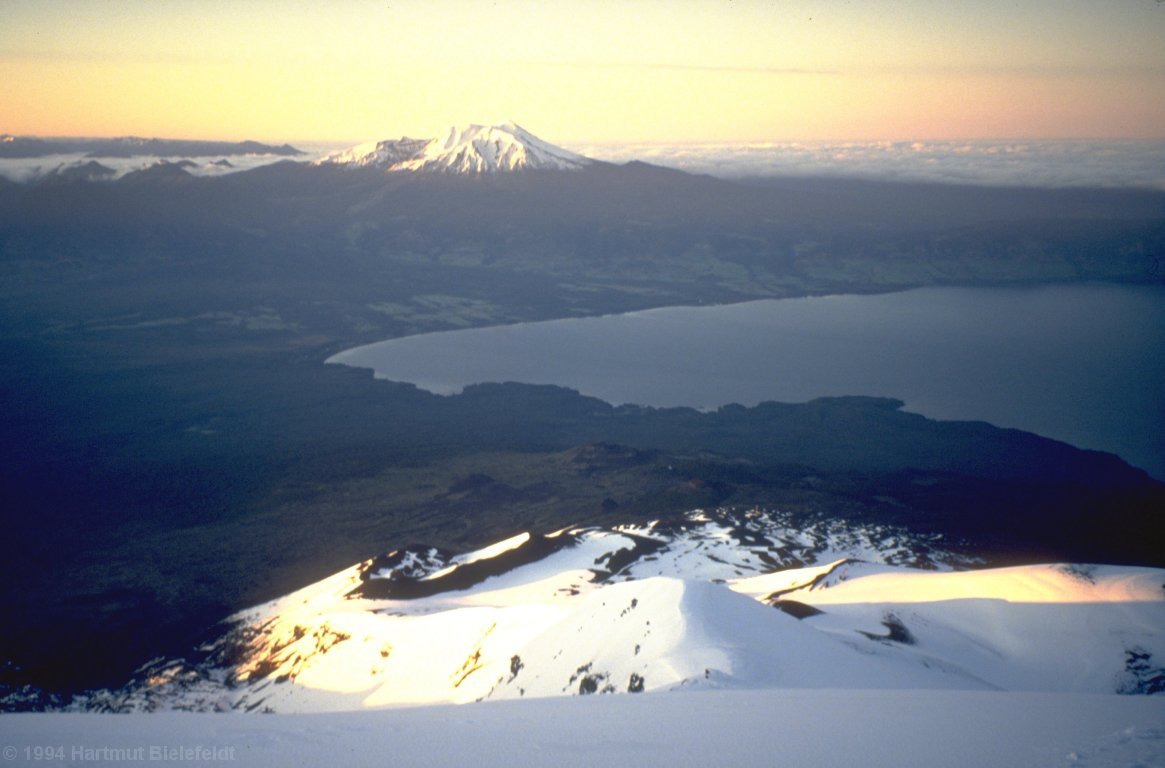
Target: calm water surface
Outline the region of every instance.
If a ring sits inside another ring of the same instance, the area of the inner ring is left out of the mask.
[[[420,335],[353,348],[328,361],[375,369],[377,377],[410,383],[439,394],[453,394],[472,383],[509,381],[556,384],[614,403],[712,408],[732,402],[750,405],[767,400],[799,402],[826,395],[876,395],[901,398],[908,409],[934,418],[984,420],[1000,426],[1020,428],[1081,446],[1114,452],[1163,479],[1165,471],[1165,287],[1074,285],[1031,288],[931,288],[873,296],[841,296],[761,301],[715,307],[676,307],[594,318],[562,320]]]

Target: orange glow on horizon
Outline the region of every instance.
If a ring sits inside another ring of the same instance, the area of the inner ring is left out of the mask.
[[[426,136],[454,123],[514,120],[559,143],[632,141],[711,142],[1095,137],[1165,139],[1165,61],[1152,53],[1165,49],[1165,4],[1127,2],[1091,9],[1038,0],[1021,8],[990,1],[972,8],[895,0],[872,7],[823,8],[807,1],[776,4],[754,1],[615,4],[598,0],[546,4],[452,0],[435,4],[403,0],[384,7],[347,0],[321,7],[296,0],[211,7],[126,0],[114,6],[45,0],[10,7],[0,35],[0,132],[42,135],[133,135],[274,141],[361,140],[406,134]]]

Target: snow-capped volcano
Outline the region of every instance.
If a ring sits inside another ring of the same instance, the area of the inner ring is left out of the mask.
[[[590,159],[543,141],[518,125],[511,122],[494,126],[474,125],[452,127],[437,138],[429,139],[402,138],[362,144],[324,158],[317,164],[380,168],[390,172],[409,171],[473,174],[535,170],[578,170],[592,163]]]
[[[870,688],[1165,693],[1164,570],[1144,568],[1056,565],[966,570],[974,564],[902,529],[831,521],[807,523],[776,512],[717,510],[666,523],[521,534],[480,550],[455,555],[429,547],[410,547],[371,559],[273,602],[242,612],[219,640],[204,647],[202,662],[159,661],[123,690],[79,698],[80,708],[313,711],[533,697],[711,688]]]

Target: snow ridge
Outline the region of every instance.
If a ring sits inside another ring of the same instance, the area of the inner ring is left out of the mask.
[[[417,156],[428,144],[430,140],[401,137],[403,138],[380,141],[367,142],[327,156],[316,162],[317,165],[342,165],[356,167],[371,167],[388,169]]]
[[[475,124],[451,127],[440,136],[432,139],[403,138],[362,144],[323,158],[316,164],[376,168],[391,172],[448,173],[466,175],[534,170],[577,170],[593,163],[590,159],[548,143],[513,122],[489,126]]]

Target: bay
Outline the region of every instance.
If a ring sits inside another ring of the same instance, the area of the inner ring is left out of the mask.
[[[914,412],[938,419],[979,420],[1029,431],[1082,447],[1111,452],[1163,479],[1165,472],[1165,287],[1074,284],[1019,288],[926,288],[881,295],[846,295],[761,301],[705,307],[673,307],[600,317],[569,319],[424,334],[357,347],[334,355],[328,362],[374,369],[376,377],[411,383],[437,394],[454,394],[473,383],[510,381],[564,386],[615,404],[712,409],[732,402],[750,406],[762,401],[803,402],[820,396],[867,395],[899,398]]]

